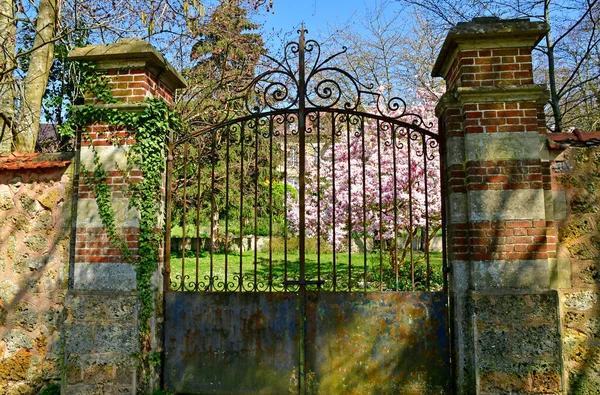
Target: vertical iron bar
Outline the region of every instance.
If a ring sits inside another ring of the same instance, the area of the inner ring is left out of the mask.
[[[366,212],[366,171],[365,148],[365,132],[364,117],[365,116],[361,117],[361,121],[362,149],[362,195],[363,217],[363,284],[364,292],[368,291],[367,290],[367,251]]]
[[[286,114],[283,121],[284,127],[284,212],[286,213],[284,216],[284,280],[283,278],[284,286],[284,291],[288,291],[287,279],[288,281],[288,262],[287,255],[288,257],[287,240],[287,230],[288,226],[287,213],[288,208],[287,201],[287,191],[288,187],[287,182],[287,159],[288,161],[287,152],[288,154],[287,145],[288,123],[288,114]]]
[[[257,254],[258,220],[258,190],[259,172],[258,163],[259,141],[259,119],[261,118],[256,118],[255,123],[255,132],[254,139],[255,137],[254,156],[255,157],[254,164],[255,168],[254,170],[255,174],[254,197],[254,291],[258,291],[257,264]]]
[[[172,204],[172,181],[173,159],[173,131],[170,129],[167,144],[166,170],[165,183],[165,237],[163,255],[163,272],[162,270],[163,292],[162,302],[163,316],[166,314],[167,306],[167,295],[171,290],[171,273],[170,260],[171,250]],[[161,360],[160,389],[165,387],[165,380],[166,352],[161,353]],[[166,344],[166,331],[162,330],[162,344]],[[80,149],[78,149],[78,154],[80,153]],[[73,188],[77,188],[76,184]],[[72,240],[76,240],[73,236]],[[75,180],[79,179],[76,176]],[[80,144],[78,139],[78,145]]]
[[[335,157],[335,139],[336,135],[335,128],[336,128],[335,121],[336,116],[335,113],[332,113],[332,123],[331,127],[332,139],[332,159],[331,163],[332,169],[332,193],[331,197],[333,210],[332,211],[332,230],[333,236],[332,240],[333,248],[332,264],[333,274],[333,291],[336,291],[337,281],[336,254],[336,202],[335,195],[336,197],[335,178],[335,166],[336,162]]]
[[[224,283],[224,291],[228,291],[228,266],[229,244],[229,172],[230,156],[229,152],[230,148],[230,140],[231,126],[228,126],[227,129],[226,142],[225,175],[226,179],[225,184],[225,205],[226,209],[225,222],[225,242]]]
[[[449,340],[451,372],[451,376],[452,382],[456,382],[457,369],[454,333],[455,333],[456,327],[453,299],[450,295],[449,290],[449,281],[448,277],[451,269],[448,265],[447,256],[447,242],[446,238],[447,234],[447,202],[446,200],[449,196],[446,183],[446,165],[445,161],[446,147],[446,140],[444,123],[440,118],[439,127],[438,148],[439,156],[440,176],[441,220],[442,242],[442,264],[443,288],[448,308],[447,320],[451,324],[447,326],[447,335]],[[452,387],[452,393],[457,392]]]
[[[213,129],[212,133],[211,152],[211,189],[212,187],[211,195],[211,207],[210,230],[210,263],[209,278],[207,288],[209,290],[214,290],[214,286],[213,282],[214,278],[214,230],[215,226],[218,226],[218,221],[215,225],[216,205],[214,193],[212,193],[215,189],[215,172],[216,150],[216,129]]]
[[[444,134],[443,123],[440,122],[440,127],[439,134],[440,132],[439,147],[440,164],[441,206],[441,219],[442,241],[442,259],[443,281],[443,291],[448,297],[449,293],[449,285],[448,274],[451,268],[448,264],[447,257],[447,245],[446,241],[447,227],[447,217],[448,213],[446,211],[448,206],[446,201],[448,194],[446,189],[447,187],[446,182],[445,154],[446,150],[445,145],[445,138]],[[449,321],[453,323],[453,320]]]
[[[347,223],[348,229],[348,291],[352,290],[351,282],[352,284],[352,264],[351,260],[352,254],[352,220],[351,201],[352,197],[351,193],[352,189],[351,172],[351,157],[350,124],[350,115],[346,115],[347,141],[347,155],[348,177],[348,219]]]
[[[269,291],[272,292],[273,290],[273,272],[272,274],[273,266],[273,206],[273,147],[273,115],[271,115],[269,119]]]
[[[241,122],[240,131],[241,131],[240,142],[241,146],[240,163],[240,199],[239,222],[240,220],[239,233],[238,237],[239,239],[239,290],[241,293],[244,289],[243,288],[243,208],[244,166],[244,142],[245,122]]]
[[[407,129],[407,134],[408,172],[408,191],[409,203],[408,201],[409,209],[409,249],[411,266],[412,278],[412,291],[415,291],[415,266],[413,256],[413,222],[412,199],[412,167],[411,144],[411,129]]]
[[[186,217],[187,195],[187,175],[188,153],[188,143],[186,142],[184,146],[184,175],[183,190],[182,225],[182,242],[181,249],[182,259],[181,266],[182,264],[181,275],[181,291],[185,291],[185,272],[185,260],[186,238],[187,237],[186,230]]]
[[[305,120],[305,97],[306,93],[305,76],[305,39],[304,22],[300,32],[298,57],[299,65],[298,93],[299,97],[298,123],[299,145],[299,235],[299,280],[300,312],[301,334],[299,344],[300,349],[299,374],[299,382],[300,394],[304,395],[307,391],[305,379],[306,367],[306,306],[305,261],[305,240],[306,230],[305,207],[305,137],[306,130]]]
[[[429,251],[429,211],[428,188],[428,180],[427,157],[427,146],[425,136],[423,133],[422,137],[424,168],[425,195],[425,228],[424,235],[421,236],[424,238],[424,251],[426,262],[426,276],[427,290],[430,291],[431,286],[430,282],[431,278],[431,271]]]
[[[168,292],[171,291],[171,245],[172,209],[172,183],[173,161],[173,134],[171,130],[169,135],[169,139],[166,169],[166,205],[165,203],[166,208],[165,239],[164,260],[163,283],[164,292]]]
[[[306,130],[305,97],[306,93],[305,70],[305,43],[304,28],[303,26],[300,35],[298,56],[299,62],[298,94],[299,98],[298,121],[299,151],[299,266],[299,280],[301,289],[305,288],[305,252],[306,223],[305,202],[305,190],[306,144]]]
[[[200,222],[200,212],[201,204],[200,206],[201,196],[201,187],[200,189],[201,181],[201,170],[200,159],[199,161],[201,147],[200,143],[200,139],[198,137],[197,152],[198,157],[197,161],[197,184],[196,225],[196,264],[195,271],[196,269],[195,282],[195,286],[193,290],[198,291],[199,285],[199,254],[200,238],[199,234]]]
[[[377,120],[377,134],[378,168],[379,190],[379,244],[380,284],[380,291],[383,291],[383,242],[383,218],[382,195],[383,191],[382,184],[381,154],[381,127],[380,122],[381,121]]]
[[[317,279],[319,282],[318,286],[318,290],[321,290],[321,249],[321,237],[320,208],[320,149],[321,145],[320,138],[320,123],[321,113],[317,111],[317,160],[316,164],[317,168],[317,186],[316,190],[317,192]]]
[[[398,218],[397,181],[397,156],[396,137],[397,128],[393,125],[391,125],[392,138],[393,168],[393,184],[394,192],[393,190],[394,201],[393,205],[394,209],[394,260],[395,282],[395,291],[399,291],[399,265],[400,263],[398,259]]]

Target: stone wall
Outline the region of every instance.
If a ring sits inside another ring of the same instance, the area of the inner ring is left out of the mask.
[[[65,295],[68,288],[71,223],[73,167],[69,165],[71,159],[63,155],[28,154],[0,158],[0,394],[33,394],[49,384],[60,384],[63,340],[62,331]]]
[[[562,211],[561,220],[557,225],[558,235],[558,253],[557,266],[561,269],[566,279],[560,286],[560,305],[562,318],[563,344],[563,357],[567,379],[569,394],[578,395],[600,393],[600,147],[593,148],[570,148],[558,155],[552,164],[553,188],[558,208]]]

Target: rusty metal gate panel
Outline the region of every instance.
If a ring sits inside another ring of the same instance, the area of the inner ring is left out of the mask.
[[[307,305],[307,386],[312,394],[404,394],[450,394],[450,351],[447,333],[447,307],[445,294],[441,292],[385,292],[363,293],[310,293]]]
[[[297,295],[290,293],[179,293],[173,292],[166,295],[165,358],[164,380],[166,389],[176,393],[205,394],[280,394],[295,393],[298,385],[298,322]]]
[[[342,394],[446,394],[450,392],[449,347],[447,332],[447,311],[445,294],[440,292],[372,292],[308,292],[306,296],[306,338],[304,351],[299,340],[299,315],[302,296],[295,293],[171,293],[167,294],[165,386],[167,390],[177,393],[202,394],[299,394],[299,372],[305,369],[306,393],[315,395]]]

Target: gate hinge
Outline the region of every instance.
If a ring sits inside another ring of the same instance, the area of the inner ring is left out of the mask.
[[[452,268],[448,266],[443,266],[443,272],[446,274],[448,274],[452,272]]]

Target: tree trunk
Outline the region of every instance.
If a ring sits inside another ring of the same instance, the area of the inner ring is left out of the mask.
[[[16,30],[14,22],[14,5],[13,0],[0,0],[0,154],[6,154],[12,152],[13,139],[14,99],[14,88],[12,74],[13,76],[15,43],[16,38],[15,34]]]
[[[23,88],[18,127],[15,137],[15,149],[22,152],[34,152],[39,129],[42,101],[46,88],[51,68],[54,58],[54,43],[59,6],[59,0],[40,0],[39,10],[36,25],[36,33],[28,71],[23,83]]]
[[[560,110],[560,97],[558,96],[556,82],[556,81],[554,50],[554,44],[551,40],[551,33],[549,30],[546,34],[547,55],[548,61],[548,67],[550,91],[551,96],[550,101],[555,122],[554,131],[558,133],[562,132],[562,114]],[[550,0],[545,0],[544,7],[544,21],[550,25],[550,17],[549,10]]]

